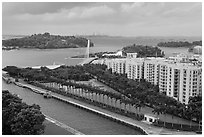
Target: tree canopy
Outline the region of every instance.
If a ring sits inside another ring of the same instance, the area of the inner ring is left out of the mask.
[[[164,57],[165,55],[163,51],[159,48],[157,47],[150,46],[138,45],[134,44],[123,48],[122,50],[126,53],[134,53],[136,52],[138,57]]]
[[[86,38],[71,36],[67,36],[51,35],[47,32],[43,34],[36,34],[29,36],[21,38],[12,39],[4,40],[2,41],[2,45],[6,47],[11,47],[28,48],[37,48],[44,49],[61,48],[74,48],[83,47],[87,47],[88,40]],[[94,46],[94,45],[91,41],[90,46]]]
[[[181,41],[177,41],[165,42],[161,42],[157,44],[157,46],[162,47],[189,47],[189,49],[192,45],[193,46],[197,45],[202,46],[202,40],[200,41],[193,41],[192,43],[190,42],[184,41],[186,42]]]
[[[31,105],[27,105],[26,103],[22,102],[22,100],[16,95],[11,94],[8,90],[3,90],[2,93],[2,134],[5,135],[38,135],[43,133],[44,131],[45,126],[43,124],[44,119],[45,121],[45,116],[41,113],[40,108],[39,106],[35,104]]]

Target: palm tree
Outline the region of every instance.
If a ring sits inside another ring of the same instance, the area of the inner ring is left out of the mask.
[[[157,114],[157,119],[159,115],[162,114],[161,108],[159,107],[154,107],[153,111],[151,111],[155,114]]]
[[[141,108],[145,106],[143,101],[139,101],[138,104],[139,112],[141,112]]]
[[[119,106],[120,112],[122,109],[122,102],[120,98],[119,100]]]
[[[135,114],[139,113],[137,112],[139,105],[138,101],[136,100],[132,101],[134,102],[134,107],[136,111],[135,110]]]
[[[113,107],[116,108],[116,100],[113,96]]]
[[[166,118],[167,108],[166,110],[167,106],[162,105],[161,108],[161,113],[165,115],[164,126],[165,128],[166,122]]]

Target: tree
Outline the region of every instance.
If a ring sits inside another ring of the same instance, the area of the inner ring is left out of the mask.
[[[162,114],[162,110],[161,107],[155,107],[152,112],[155,114],[157,114],[157,119],[159,115]]]
[[[3,90],[2,93],[2,134],[5,135],[38,135],[43,133],[44,131],[45,126],[43,124],[44,119],[45,121],[45,117],[40,111],[40,107],[37,105],[31,105],[31,106],[26,104],[19,98],[15,95],[13,95],[6,90]]]

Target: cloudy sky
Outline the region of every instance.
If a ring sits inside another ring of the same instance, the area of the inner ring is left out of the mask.
[[[29,34],[49,32],[52,34],[67,35],[74,35],[78,34],[82,35],[87,34],[94,34],[92,33],[101,34],[123,36],[202,36],[202,2],[192,3],[172,3],[168,2],[162,3],[161,2],[145,3],[138,2],[138,3],[101,3],[81,2],[73,3],[68,2],[66,3],[46,3],[38,2],[36,3],[32,2],[27,3],[9,2],[8,3],[4,2],[2,8],[2,24],[3,34]]]

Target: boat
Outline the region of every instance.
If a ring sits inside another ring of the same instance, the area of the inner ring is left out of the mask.
[[[11,84],[12,82],[13,81],[9,78],[6,80],[7,84]]]
[[[52,96],[50,91],[43,94],[44,99],[45,98],[51,98]]]

